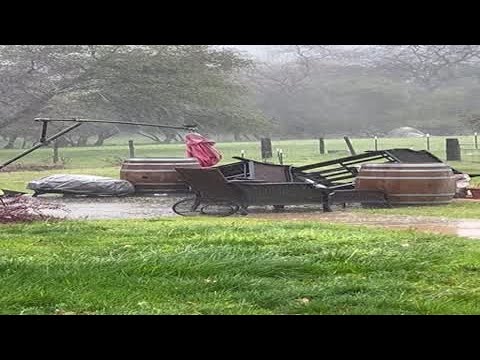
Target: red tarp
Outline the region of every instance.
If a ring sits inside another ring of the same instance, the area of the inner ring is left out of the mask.
[[[188,157],[192,157],[197,159],[202,167],[210,167],[215,165],[221,161],[222,157],[220,153],[214,146],[215,142],[206,138],[199,134],[195,133],[191,133],[185,136],[187,149],[186,156]]]

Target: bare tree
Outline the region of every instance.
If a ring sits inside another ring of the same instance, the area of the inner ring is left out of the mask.
[[[480,57],[480,45],[404,45],[400,46],[396,45],[394,46],[377,46],[370,49],[371,60],[370,64],[391,73],[405,78],[406,80],[415,82],[428,90],[434,90],[446,81],[450,80],[462,66],[478,64]]]

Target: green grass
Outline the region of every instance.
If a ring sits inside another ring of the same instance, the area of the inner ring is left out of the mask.
[[[459,314],[480,313],[480,266],[480,243],[455,237],[307,222],[275,222],[234,218],[225,220],[209,219],[178,219],[44,223],[0,227],[0,314],[17,314],[91,313],[96,314]],[[60,149],[67,165],[65,170],[0,173],[0,187],[23,191],[28,181],[56,173],[88,174],[115,177],[119,176],[119,159],[128,157],[128,146],[112,142],[101,148]],[[453,218],[479,218],[480,207],[472,203],[455,203],[447,206],[368,210],[357,210],[375,214],[443,216]],[[273,142],[274,149],[281,148],[285,154],[285,163],[299,165],[331,159],[349,154],[336,153],[322,156],[318,154],[318,142],[314,140]],[[139,144],[136,148],[137,157],[155,157],[184,156],[184,144],[166,145]],[[260,159],[259,143],[222,143],[217,145],[224,155],[223,163],[232,162],[231,158],[245,149],[248,158]],[[407,147],[419,150],[424,148],[424,139],[380,139],[380,148]],[[463,171],[480,173],[480,158],[475,151],[465,152],[463,162],[450,164]],[[21,163],[50,164],[51,149],[43,149],[26,157]],[[432,152],[444,159],[444,139],[434,137],[431,142]],[[373,149],[373,141],[369,139],[352,139],[357,152]],[[344,140],[327,140],[327,150],[345,150]],[[0,150],[0,162],[17,154],[19,150]],[[473,141],[469,138],[461,138],[463,144]]]
[[[352,211],[369,214],[392,215],[424,216],[443,217],[453,219],[480,219],[480,207],[479,203],[471,202],[457,201],[451,204],[439,206],[407,206],[389,209],[385,208],[371,209],[359,208]]]
[[[52,314],[56,313],[89,314],[480,314],[480,243],[455,237],[424,234],[407,231],[389,231],[305,222],[272,222],[244,219],[213,220],[198,219],[188,220],[169,219],[165,220],[40,223],[29,225],[0,226],[0,314]]]
[[[65,148],[60,150],[60,156],[66,160],[66,170],[34,172],[0,173],[0,188],[7,188],[24,192],[26,183],[32,180],[55,173],[74,173],[118,177],[121,160],[128,157],[128,150],[127,141],[122,145],[112,139],[113,144],[101,147]],[[337,139],[326,139],[327,150],[345,152],[325,155],[319,155],[318,140],[301,140],[273,141],[274,152],[277,148],[284,150],[284,160],[285,164],[300,165],[327,160],[348,155],[344,141]],[[184,157],[185,144],[162,145],[158,144],[138,144],[136,148],[136,157]],[[260,147],[258,141],[249,143],[219,143],[218,147],[223,155],[222,164],[233,162],[232,156],[239,156],[243,149],[246,153],[246,157],[260,160]],[[411,138],[407,139],[379,139],[379,148],[387,148],[404,147],[420,150],[425,148],[425,138]],[[463,171],[470,173],[480,173],[480,151],[464,151],[463,162],[452,162],[451,165]],[[52,149],[45,148],[37,151],[29,155],[19,162],[23,164],[51,164]],[[432,137],[431,142],[431,151],[444,160],[445,137]],[[373,139],[352,139],[353,143],[358,152],[372,150],[373,146]],[[0,163],[18,154],[21,150],[16,149],[12,150],[0,150]],[[471,137],[460,137],[461,143],[468,147],[473,147]],[[475,178],[474,183],[480,184],[480,178]]]
[[[124,144],[116,144],[100,147],[66,148],[60,149],[60,156],[66,159],[68,168],[93,168],[109,166],[117,166],[118,159],[128,157],[128,146],[126,140]],[[318,140],[295,140],[273,141],[273,149],[281,148],[284,152],[285,162],[298,165],[347,155],[345,143],[342,139],[326,139],[326,146],[328,151],[343,151],[343,152],[325,155],[319,155]],[[185,144],[172,144],[168,145],[158,144],[136,144],[136,157],[155,157],[184,156]],[[241,149],[246,151],[246,157],[254,159],[260,159],[260,149],[259,142],[232,142],[230,143],[219,143],[218,147],[224,156],[224,162],[232,162],[231,156],[240,156]],[[425,140],[421,138],[414,138],[398,139],[379,139],[379,149],[399,147],[412,148],[418,150],[425,149]],[[47,164],[51,162],[52,150],[47,148],[38,150],[19,161],[26,164]],[[441,158],[445,158],[445,137],[434,137],[431,141],[431,151]],[[359,152],[373,149],[373,139],[352,139],[355,149]],[[464,156],[466,163],[474,163],[478,161],[477,165],[471,165],[480,170],[480,151],[466,150]],[[19,153],[19,149],[0,150],[0,161],[3,161]],[[459,137],[462,144],[469,147],[474,147],[466,144],[473,141],[468,137]]]

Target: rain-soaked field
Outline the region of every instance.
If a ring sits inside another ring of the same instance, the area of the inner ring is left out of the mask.
[[[476,233],[477,204],[457,204],[454,212],[445,208],[439,211],[426,208],[414,208],[406,210],[403,214],[397,210],[386,210],[381,214],[368,214],[368,210],[352,209],[356,212],[362,212],[362,218],[351,214],[351,207],[346,212],[339,208],[332,214],[323,214],[318,208],[304,207],[289,207],[286,212],[278,214],[261,208],[253,210],[252,217],[262,216],[271,219],[314,219],[320,221],[342,222],[406,228],[414,222],[416,228],[446,233]],[[128,157],[127,139],[113,138],[106,146],[100,147],[66,148],[60,151],[65,168],[45,171],[22,171],[0,172],[0,188],[30,192],[25,188],[28,181],[50,175],[60,173],[97,175],[118,178],[121,160]],[[175,216],[170,207],[183,196],[159,194],[152,196],[117,198],[66,198],[47,196],[48,201],[63,204],[68,211],[66,217],[70,219],[105,219],[170,217]],[[320,156],[318,140],[280,141],[273,141],[273,149],[283,149],[285,164],[299,165],[331,159],[348,155],[344,141],[337,139],[326,139],[326,150],[330,153]],[[136,157],[155,157],[184,156],[184,144],[173,144],[169,145],[145,143],[144,139],[136,139]],[[471,173],[480,173],[480,152],[474,149],[473,136],[459,137],[462,144],[462,162],[451,163],[455,168]],[[217,145],[223,155],[222,164],[233,162],[232,156],[238,156],[243,151],[247,158],[260,159],[260,151],[258,142],[249,143],[221,143]],[[400,138],[398,139],[378,139],[378,148],[383,149],[399,147],[420,150],[427,147],[425,138]],[[51,165],[51,149],[42,149],[20,160],[19,164],[26,167],[33,166]],[[444,159],[445,137],[431,137],[429,146],[432,153]],[[357,152],[374,149],[373,139],[351,139]],[[20,150],[0,150],[0,161],[6,160]],[[457,217],[444,226],[437,225],[447,217]],[[414,214],[417,219],[400,220],[403,215]],[[458,214],[465,219],[474,219],[469,222],[458,220]],[[274,157],[271,161],[278,163],[278,159]],[[476,183],[480,178],[474,178],[472,182]]]
[[[335,208],[334,213],[323,213],[320,207],[287,207],[286,211],[278,213],[269,208],[253,208],[248,217],[236,215],[228,218],[181,218],[172,212],[171,207],[181,196],[159,194],[155,196],[115,198],[67,198],[48,196],[37,199],[64,205],[70,211],[58,213],[74,221],[51,222],[0,226],[0,314],[477,314],[480,308],[480,297],[478,293],[480,246],[480,202],[458,201],[446,206],[389,209]],[[100,148],[64,149],[65,170],[0,172],[0,188],[23,191],[28,181],[59,173],[102,175],[118,178],[121,159],[127,156],[126,145],[113,145]],[[274,147],[283,148],[286,164],[304,164],[345,155],[343,142],[335,140],[327,140],[327,148],[341,152],[320,156],[317,149],[318,143],[313,140],[274,142]],[[137,145],[137,155],[155,157],[182,156],[184,145]],[[259,159],[258,144],[219,144],[226,164],[243,149],[250,158]],[[461,170],[480,173],[475,151],[464,152],[464,162],[451,164]],[[422,148],[423,138],[381,142],[383,148],[404,147]],[[51,149],[45,149],[24,160],[24,164],[50,164]],[[432,139],[431,147],[443,159],[443,139]],[[354,140],[358,151],[371,150],[370,139]],[[0,162],[17,152],[0,150]]]
[[[281,212],[276,211],[271,207],[256,207],[250,208],[248,218],[275,221],[289,220],[294,221],[310,221],[330,223],[337,223],[404,230],[412,230],[430,233],[453,235],[474,239],[480,239],[480,219],[475,219],[479,215],[480,203],[457,200],[452,205],[438,207],[411,207],[396,209],[380,209],[376,210],[364,209],[360,206],[349,206],[346,210],[339,206],[334,207],[334,212],[330,213],[323,212],[320,206],[290,206]],[[72,197],[64,197],[52,195],[42,196],[39,200],[63,206],[63,210],[50,211],[50,214],[72,220],[154,219],[177,216],[171,209],[173,204],[183,198],[192,195],[183,194],[170,195],[164,194],[159,194],[155,196],[138,196],[117,198],[113,197],[94,198]],[[472,207],[477,207],[476,211],[469,211]],[[241,215],[234,215],[231,219],[241,217]]]
[[[66,169],[43,171],[28,171],[4,173],[0,172],[0,188],[5,188],[22,191],[28,181],[52,174],[62,173],[96,175],[118,178],[120,165],[123,159],[128,158],[128,138],[114,138],[107,146],[99,147],[65,148],[60,150],[60,156]],[[300,165],[324,161],[349,155],[344,141],[340,139],[326,139],[326,149],[329,153],[320,156],[318,140],[295,140],[273,141],[274,154],[278,148],[283,151],[285,164]],[[147,144],[144,140],[136,139],[135,154],[138,157],[184,157],[185,149],[185,144]],[[474,150],[473,136],[458,136],[462,146],[462,162],[452,162],[451,165],[460,170],[470,173],[480,173],[480,150]],[[233,142],[231,143],[221,143],[217,145],[223,156],[222,164],[233,162],[232,156],[240,156],[243,149],[246,158],[260,160],[261,156],[259,142]],[[424,138],[408,138],[388,139],[378,139],[378,149],[401,148],[409,148],[417,150],[426,149],[426,142]],[[18,162],[26,167],[52,164],[52,149],[47,148],[36,151]],[[445,159],[445,137],[430,137],[430,151],[442,159]],[[351,139],[357,153],[374,149],[374,139]],[[0,163],[20,153],[19,149],[12,150],[0,150]],[[272,162],[278,163],[275,153]]]

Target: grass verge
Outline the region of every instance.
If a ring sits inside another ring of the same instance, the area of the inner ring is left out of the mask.
[[[425,234],[408,231],[381,230],[306,222],[274,222],[245,219],[164,219],[158,220],[39,223],[27,225],[0,226],[0,313],[6,314],[353,314],[480,314],[480,243],[455,237]]]
[[[457,200],[450,204],[438,206],[406,206],[394,208],[379,208],[375,209],[357,208],[351,210],[355,212],[370,214],[389,215],[427,216],[442,217],[453,219],[480,219],[480,202],[467,201]]]

